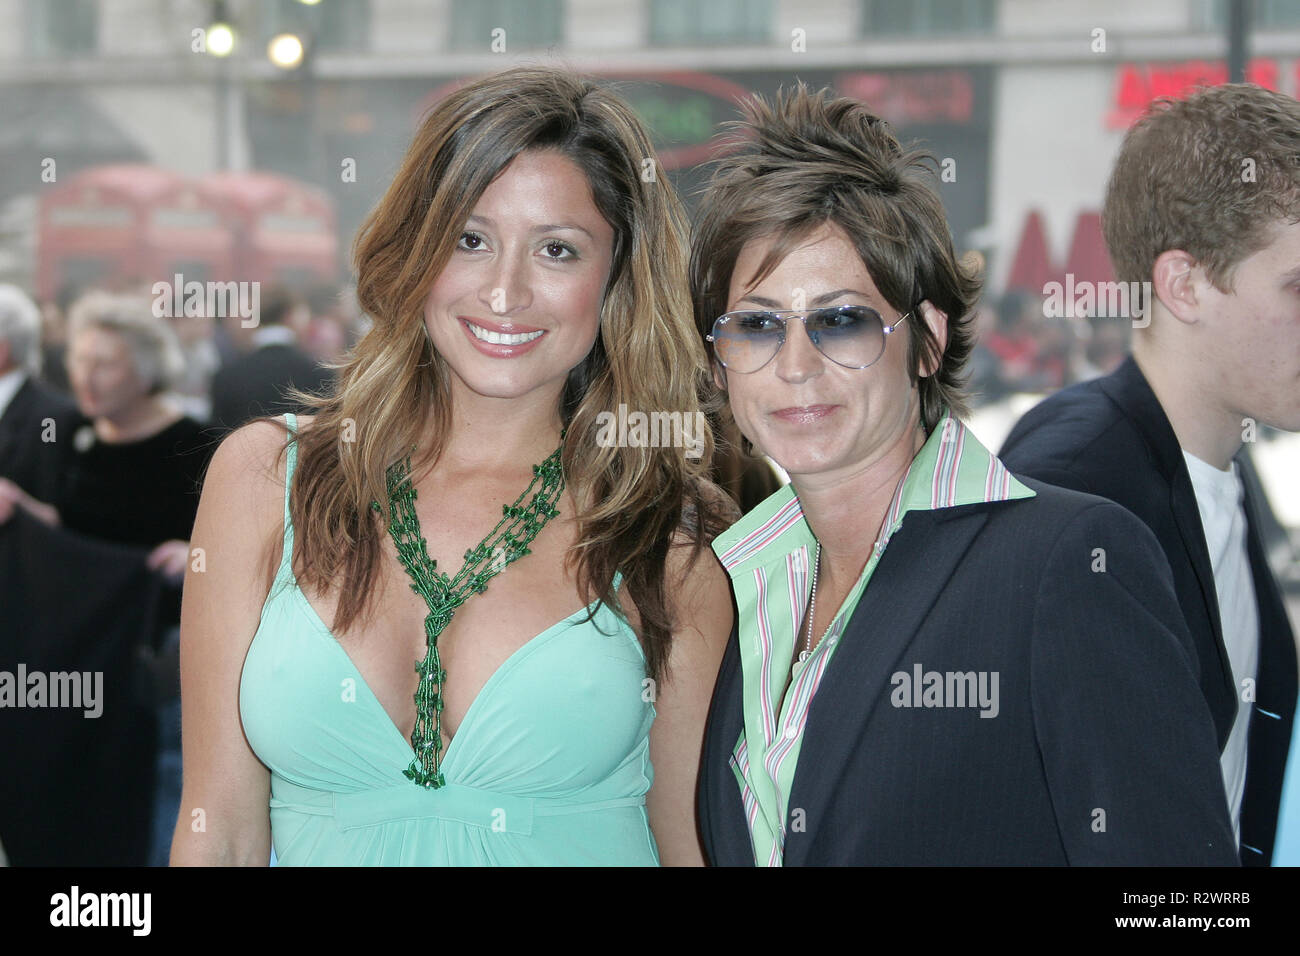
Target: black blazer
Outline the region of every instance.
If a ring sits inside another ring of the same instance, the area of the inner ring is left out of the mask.
[[[1220,776],[1213,725],[1196,683],[1196,664],[1166,566],[1154,537],[1131,515],[1109,502],[1024,479],[1036,498],[907,513],[876,567],[813,699],[790,796],[785,864],[983,865],[1122,864],[1237,864],[1237,855]],[[751,842],[730,757],[743,725],[741,669],[735,631],[723,659],[709,718],[698,795],[699,816],[707,857],[717,865],[753,865]],[[895,706],[895,674],[910,675],[918,663],[925,671],[998,673],[997,717],[983,718],[976,708]],[[761,748],[749,741],[752,764]]]
[[[0,417],[0,477],[8,478],[38,500],[49,503],[56,499],[66,463],[72,457],[73,423],[78,418],[75,404],[69,399],[29,376],[25,379]],[[44,422],[48,418],[55,422],[54,442],[43,442]]]
[[[306,353],[286,342],[261,346],[217,370],[212,383],[212,425],[233,429],[237,428],[255,417],[305,411],[303,407],[285,397],[285,386],[291,385],[318,394],[328,390],[333,384],[334,372],[319,365]]]
[[[1220,751],[1226,743],[1237,711],[1237,693],[1223,639],[1214,580],[1195,495],[1180,445],[1164,411],[1135,361],[1130,356],[1115,373],[1059,391],[1026,414],[1011,432],[999,456],[1012,471],[1114,500],[1142,520],[1157,538],[1171,568],[1178,601],[1191,634],[1200,668],[1201,690],[1214,718]],[[1250,721],[1246,778],[1240,825],[1242,863],[1267,866],[1271,862],[1283,778],[1297,700],[1297,663],[1294,639],[1280,591],[1268,565],[1260,534],[1259,504],[1249,482],[1245,494],[1248,553],[1258,605],[1260,644],[1254,708]]]
[[[84,696],[79,707],[11,707],[0,711],[0,749],[5,776],[13,782],[0,788],[0,831],[11,866],[147,866],[153,826],[157,748],[156,721],[140,654],[155,641],[163,580],[146,566],[147,550],[92,539],[63,528],[50,528],[19,509],[0,531],[0,671],[50,674],[50,687],[54,687],[53,673],[98,675],[98,689],[83,676],[81,688],[95,693],[93,717]]]

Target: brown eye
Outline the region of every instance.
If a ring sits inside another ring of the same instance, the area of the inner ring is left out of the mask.
[[[777,333],[784,332],[784,324],[779,317],[771,313],[755,311],[754,312],[736,313],[736,329],[749,333]]]
[[[576,258],[576,253],[574,249],[567,244],[557,240],[551,240],[546,243],[544,247],[547,257],[557,261],[563,261],[569,259]]]
[[[472,250],[476,250],[481,246],[483,241],[482,237],[475,233],[470,232],[466,232],[461,235],[459,242],[460,247]]]

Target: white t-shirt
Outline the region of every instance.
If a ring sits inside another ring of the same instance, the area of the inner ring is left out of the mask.
[[[1246,545],[1246,517],[1244,509],[1244,490],[1236,463],[1227,471],[1223,471],[1183,451],[1196,497],[1213,573],[1224,642],[1231,666],[1238,699],[1237,715],[1221,758],[1221,770],[1236,837],[1240,843],[1240,816],[1246,775],[1249,725],[1254,700],[1259,654],[1258,610]]]

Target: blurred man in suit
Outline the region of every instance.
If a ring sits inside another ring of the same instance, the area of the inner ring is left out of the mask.
[[[39,309],[21,289],[12,285],[0,285],[0,477],[12,482],[26,494],[40,501],[52,501],[61,471],[60,456],[70,445],[72,435],[66,428],[76,411],[73,402],[41,382],[41,317]]]
[[[270,289],[262,297],[258,326],[247,336],[235,340],[236,348],[243,350],[218,370],[212,382],[212,423],[233,429],[258,416],[280,414],[287,411],[307,411],[284,395],[288,386],[318,393],[333,386],[332,370],[320,366],[299,346],[297,334],[290,321],[298,302],[284,289]]]
[[[1105,238],[1119,281],[1145,289],[1137,309],[1131,356],[1112,374],[1063,390],[1040,404],[1016,424],[999,455],[1013,472],[1112,499],[1138,516],[1154,531],[1171,566],[1179,601],[1197,649],[1201,687],[1215,721],[1226,793],[1244,865],[1268,865],[1272,856],[1280,796],[1297,697],[1297,662],[1293,633],[1260,539],[1261,501],[1242,481],[1242,448],[1261,424],[1300,431],[1300,102],[1251,84],[1231,84],[1199,92],[1181,102],[1158,101],[1127,134],[1109,182],[1103,215]]]

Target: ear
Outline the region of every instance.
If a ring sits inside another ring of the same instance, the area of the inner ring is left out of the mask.
[[[914,312],[914,317],[924,321],[931,332],[937,345],[937,356],[923,355],[918,371],[919,377],[928,377],[934,375],[942,364],[942,357],[946,350],[948,339],[948,322],[946,313],[939,310],[928,300],[924,300],[918,308],[919,316]]]
[[[713,381],[718,389],[725,393],[727,389],[725,371],[724,367],[715,360],[711,360],[711,365]]]
[[[1195,258],[1183,250],[1168,250],[1157,256],[1152,269],[1152,294],[1177,320],[1190,324],[1198,321],[1203,295],[1203,287],[1206,281],[1203,270]]]

